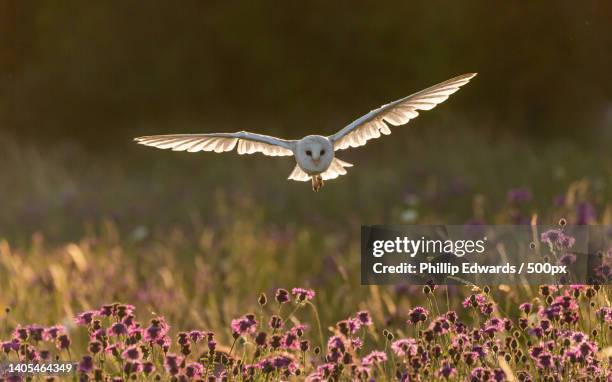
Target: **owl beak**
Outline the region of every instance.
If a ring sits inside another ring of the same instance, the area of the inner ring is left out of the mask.
[[[320,158],[313,158],[312,160],[314,164],[318,165],[320,161]]]

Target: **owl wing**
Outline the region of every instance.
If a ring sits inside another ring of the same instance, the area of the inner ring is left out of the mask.
[[[451,79],[418,92],[380,107],[359,118],[336,133],[328,137],[334,146],[334,150],[346,149],[350,147],[357,147],[365,145],[368,140],[380,137],[381,133],[388,136],[391,132],[387,123],[396,126],[402,125],[419,115],[418,110],[429,110],[444,101],[461,87],[469,82],[477,73],[469,73]]]
[[[259,152],[269,156],[292,156],[296,140],[286,140],[270,136],[242,131],[241,132],[231,133],[191,134],[158,135],[135,138],[136,143],[163,149],[171,149],[174,151],[185,151],[189,152],[208,151],[213,151],[218,153],[232,151],[237,145],[237,150],[238,154],[250,154]]]

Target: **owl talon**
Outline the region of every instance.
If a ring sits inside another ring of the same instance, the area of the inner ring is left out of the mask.
[[[323,178],[319,175],[315,175],[317,176],[312,176],[312,188],[314,192],[317,192],[323,187],[324,183]]]

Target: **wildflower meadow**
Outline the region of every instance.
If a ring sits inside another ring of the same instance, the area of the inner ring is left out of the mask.
[[[0,364],[69,362],[74,367],[70,373],[4,376],[2,380],[185,381],[282,381],[398,380],[403,381],[611,381],[612,296],[607,285],[427,285],[359,286],[359,225],[364,222],[498,224],[558,224],[557,229],[537,234],[541,247],[562,248],[559,261],[572,262],[572,238],[562,233],[566,224],[610,224],[609,183],[590,170],[588,155],[554,171],[555,165],[513,169],[507,152],[482,144],[487,164],[476,158],[461,164],[438,161],[415,142],[413,155],[430,159],[420,169],[408,164],[393,170],[407,175],[399,177],[367,167],[315,196],[299,187],[280,194],[283,183],[254,184],[264,170],[258,162],[246,177],[233,178],[212,162],[205,171],[227,186],[214,188],[209,177],[186,181],[188,172],[200,171],[201,160],[173,163],[184,172],[177,175],[161,162],[150,162],[151,170],[138,178],[128,166],[113,168],[96,161],[73,161],[87,154],[65,148],[49,152],[44,162],[36,149],[5,151],[2,164],[23,163],[32,171],[15,175],[11,188],[3,188],[10,201],[4,214],[4,237],[0,242]],[[558,158],[554,147],[538,152],[518,147],[528,164]],[[508,167],[502,180],[490,183],[489,163]],[[359,177],[388,187],[358,191]],[[447,147],[451,156],[458,140]],[[521,181],[528,173],[531,185]]]

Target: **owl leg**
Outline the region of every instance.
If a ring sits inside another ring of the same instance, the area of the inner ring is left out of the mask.
[[[315,175],[313,176],[312,177],[312,188],[314,192],[317,192],[323,187],[324,183],[323,179],[321,175]]]

